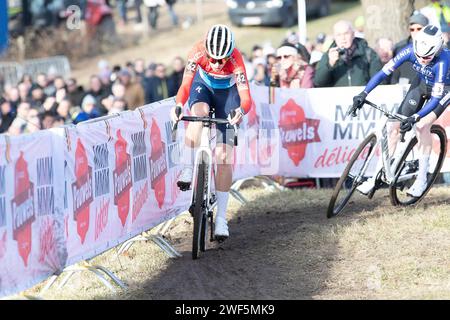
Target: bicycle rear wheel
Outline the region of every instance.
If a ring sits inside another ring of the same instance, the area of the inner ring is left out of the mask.
[[[439,154],[435,165],[431,168],[431,162],[427,179],[427,187],[421,196],[417,198],[407,195],[407,191],[416,180],[418,168],[418,158],[419,154],[416,146],[418,142],[416,136],[411,140],[402,157],[396,172],[395,178],[389,188],[391,201],[392,205],[399,206],[406,206],[416,204],[423,199],[431,188],[437,177],[442,167],[445,158],[447,147],[447,139],[445,130],[440,125],[433,125],[431,128],[433,143],[436,143],[439,147]]]
[[[206,227],[207,221],[206,208],[207,174],[208,166],[202,153],[200,157],[200,162],[197,167],[197,179],[195,184],[194,197],[194,202],[193,217],[194,223],[193,234],[192,257],[193,259],[197,259],[200,255],[200,251],[205,252]]]
[[[339,214],[345,207],[356,189],[365,179],[361,173],[362,170],[365,166],[376,144],[377,140],[376,134],[372,133],[364,139],[355,152],[346,167],[335,188],[332,196],[330,200],[327,212],[327,218],[333,217]]]

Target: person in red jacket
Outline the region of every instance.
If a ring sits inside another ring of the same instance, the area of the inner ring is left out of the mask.
[[[181,86],[176,97],[176,106],[171,111],[171,121],[177,121],[180,117],[176,116],[175,108],[184,106],[189,99],[189,106],[191,114],[197,116],[208,116],[210,107],[214,107],[215,117],[220,118],[227,118],[232,111],[237,111],[229,123],[233,125],[241,122],[243,116],[249,112],[252,104],[248,81],[241,52],[235,47],[234,35],[226,25],[214,25],[209,30],[205,38],[195,44],[188,56]],[[232,169],[234,136],[227,133],[227,125],[217,125],[217,133],[216,156],[217,166],[216,179],[217,213],[215,221],[215,236],[225,240],[229,235],[226,214],[229,192],[232,182]],[[185,148],[185,157],[191,160],[184,168],[177,183],[181,190],[189,189],[192,180],[193,164],[195,153],[194,148],[199,147],[202,123],[190,123],[186,131]]]

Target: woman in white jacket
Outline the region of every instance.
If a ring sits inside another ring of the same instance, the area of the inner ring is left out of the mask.
[[[156,30],[156,27],[158,15],[158,8],[159,6],[163,6],[166,2],[163,0],[144,0],[144,5],[149,8],[148,20],[150,28]]]

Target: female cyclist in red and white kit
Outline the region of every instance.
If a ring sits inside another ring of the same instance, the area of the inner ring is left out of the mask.
[[[171,121],[178,121],[183,115],[177,116],[175,111],[176,107],[183,107],[187,101],[192,115],[203,117],[208,116],[210,108],[214,108],[215,116],[219,118],[226,118],[232,111],[236,111],[235,116],[230,120],[231,125],[240,123],[244,115],[248,113],[252,104],[247,77],[242,56],[235,46],[234,34],[226,25],[214,25],[208,32],[205,38],[194,45],[189,54],[181,86],[176,97],[176,106],[171,111]],[[233,130],[227,130],[227,125],[217,125],[217,141],[215,150],[217,167],[215,184],[217,200],[217,212],[215,222],[215,236],[223,239],[229,236],[226,214],[229,192],[232,182],[232,167],[234,139]],[[202,124],[193,122],[187,127],[185,139],[184,158],[188,162],[183,169],[177,184],[181,190],[189,190],[192,179],[195,150],[199,145],[201,134]]]

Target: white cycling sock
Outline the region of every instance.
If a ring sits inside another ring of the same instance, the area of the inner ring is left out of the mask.
[[[228,202],[229,196],[229,192],[226,192],[216,191],[217,201],[217,210],[216,219],[218,218],[222,218],[226,220],[226,213]]]
[[[419,158],[419,167],[418,171],[417,180],[425,181],[427,180],[427,176],[429,164],[429,161],[430,155],[420,155]]]

